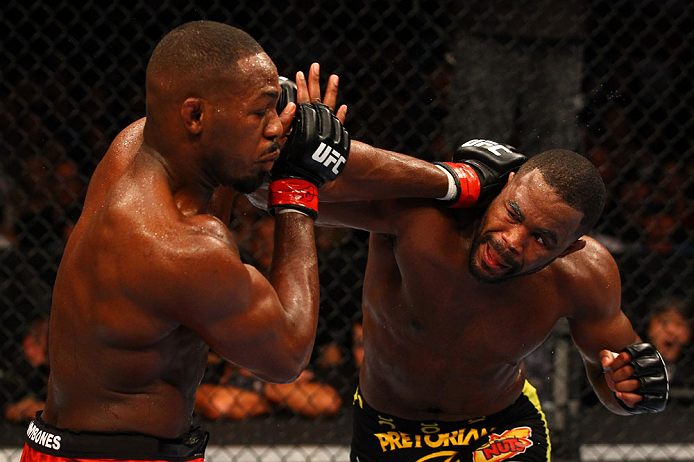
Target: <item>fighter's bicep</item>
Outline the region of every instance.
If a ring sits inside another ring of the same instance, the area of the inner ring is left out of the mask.
[[[594,240],[584,237],[587,242],[586,248],[576,253],[585,255],[565,287],[570,295],[572,309],[568,317],[572,336],[576,345],[584,357],[597,361],[599,351],[603,349],[619,351],[625,346],[632,343],[636,337],[630,322],[621,308],[621,287],[618,267],[607,251]]]
[[[286,313],[272,285],[256,268],[246,264],[242,265],[244,274],[239,276],[236,285],[237,292],[229,296],[234,298],[229,300],[227,307],[208,311],[209,318],[190,322],[203,339],[216,351],[225,358],[233,358],[234,362],[243,367],[252,370],[263,367],[257,363],[274,356],[282,344],[284,338],[290,330]]]

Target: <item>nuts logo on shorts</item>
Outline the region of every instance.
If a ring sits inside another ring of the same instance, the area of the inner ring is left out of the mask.
[[[490,433],[488,442],[475,451],[473,455],[473,462],[496,462],[505,460],[524,452],[534,444],[531,439],[532,435],[532,431],[530,427],[518,427],[506,431],[500,434],[494,433]]]

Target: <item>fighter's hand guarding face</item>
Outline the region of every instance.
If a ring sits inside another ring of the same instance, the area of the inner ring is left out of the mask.
[[[345,121],[347,112],[347,106],[343,104],[335,112],[337,101],[339,81],[339,77],[334,74],[330,75],[325,92],[321,99],[320,82],[320,65],[314,62],[310,67],[308,78],[308,82],[303,73],[299,70],[296,74],[297,98],[297,102],[302,103],[324,103],[343,125]]]
[[[298,72],[296,85],[287,79],[280,79],[280,85],[282,89],[277,108],[284,116],[293,100],[298,101],[295,111],[294,119],[286,133],[286,140],[281,140],[283,145],[280,157],[275,163],[271,172],[273,180],[269,187],[268,209],[272,213],[280,209],[291,209],[305,213],[315,219],[317,215],[318,203],[317,188],[333,180],[343,171],[349,154],[350,138],[342,123],[346,114],[346,106],[342,106],[338,111],[342,120],[333,114],[337,96],[338,76],[331,76],[324,100],[326,103],[321,102],[319,82],[319,66],[316,62],[311,68],[308,86],[302,72]]]

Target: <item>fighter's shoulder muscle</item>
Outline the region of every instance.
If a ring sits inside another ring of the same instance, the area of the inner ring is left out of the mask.
[[[615,260],[608,250],[596,240],[588,235],[580,238],[586,242],[585,247],[563,258],[559,267],[559,276],[562,281],[562,287],[567,291],[567,295],[571,301],[569,305],[573,308],[573,315],[596,317],[608,317],[612,315],[614,310],[619,310],[621,306],[621,283],[619,269]]]
[[[172,211],[161,211],[162,216],[159,220],[132,221],[132,212],[127,215],[131,220],[123,222],[123,226],[131,226],[128,231],[129,251],[121,255],[124,280],[130,285],[133,295],[151,300],[153,304],[165,307],[173,306],[177,302],[190,306],[200,300],[199,293],[205,293],[209,301],[222,299],[232,293],[241,295],[248,280],[248,275],[230,231],[220,220],[210,215],[176,216]]]

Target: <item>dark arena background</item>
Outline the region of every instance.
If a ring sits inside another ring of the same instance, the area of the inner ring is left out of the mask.
[[[591,234],[609,248],[621,268],[624,310],[642,338],[665,342],[672,385],[669,407],[662,414],[623,418],[605,411],[591,390],[565,324],[558,324],[549,339],[530,357],[526,369],[542,397],[552,434],[554,461],[694,460],[694,362],[691,329],[694,277],[694,86],[694,3],[684,0],[367,1],[357,0],[264,2],[260,1],[155,2],[135,1],[92,2],[5,0],[0,8],[0,375],[0,458],[18,461],[29,412],[41,408],[47,374],[45,321],[50,313],[52,286],[65,242],[80,213],[89,178],[117,132],[145,114],[144,77],[146,63],[157,41],[172,28],[189,20],[208,19],[238,26],[258,40],[275,62],[281,75],[292,77],[315,61],[321,63],[323,83],[331,72],[340,75],[340,101],[349,106],[346,125],[354,139],[432,161],[446,159],[457,145],[471,138],[488,138],[512,144],[530,156],[548,148],[568,148],[584,154],[599,168],[608,189],[605,213]],[[348,461],[351,403],[358,375],[361,282],[366,260],[367,234],[343,229],[317,229],[321,285],[321,314],[314,355],[302,385],[270,388],[211,356],[209,369],[230,384],[217,396],[212,388],[194,418],[212,433],[208,461]],[[239,199],[231,223],[245,261],[267,270],[271,255],[273,219]]]

